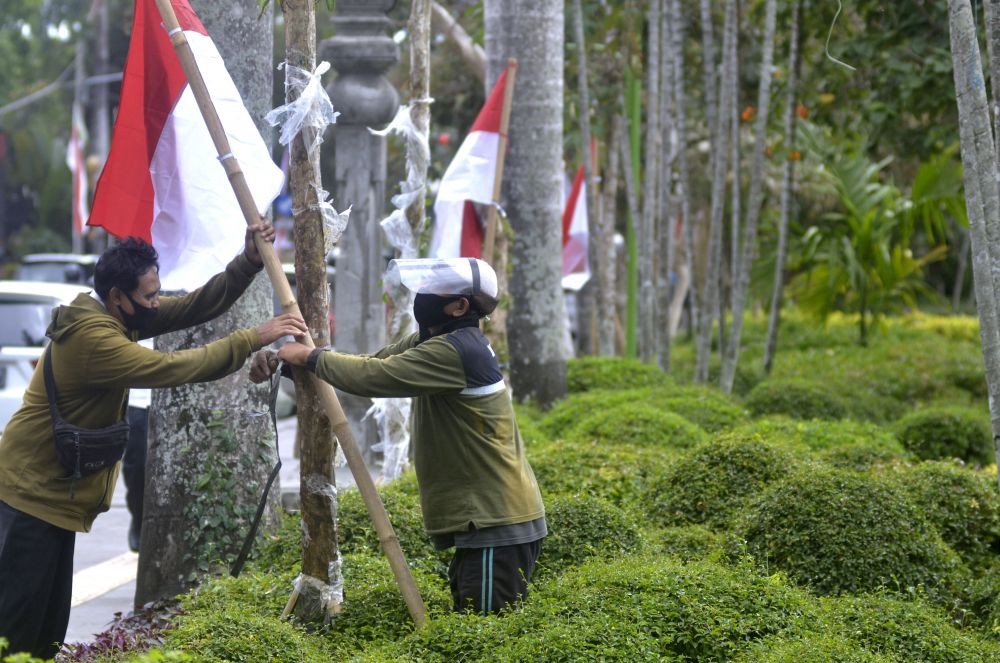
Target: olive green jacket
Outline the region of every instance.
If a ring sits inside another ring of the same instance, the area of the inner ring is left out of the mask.
[[[139,333],[128,331],[92,294],[79,294],[71,304],[54,309],[47,335],[52,341],[37,366],[20,407],[0,436],[0,500],[12,507],[61,528],[74,531],[88,532],[97,514],[108,510],[121,463],[76,481],[71,492],[69,474],[59,465],[54,448],[54,436],[43,374],[44,361],[52,361],[59,412],[68,423],[87,428],[102,428],[122,419],[129,388],[162,388],[217,379],[242,368],[248,356],[262,346],[256,329],[241,330],[203,347],[164,354],[138,345]],[[243,293],[259,270],[242,254],[199,289],[180,297],[161,297],[158,314],[143,337],[150,337],[207,322],[226,311]]]
[[[433,337],[419,344],[417,333],[368,357],[323,351],[315,360],[315,373],[324,380],[351,394],[376,397],[413,397],[412,436],[414,462],[426,531],[433,535],[528,522],[544,516],[544,508],[535,477],[527,461],[509,395],[501,380],[489,394],[478,388],[486,374],[500,380],[499,367],[478,327]],[[463,354],[458,348],[470,350]]]

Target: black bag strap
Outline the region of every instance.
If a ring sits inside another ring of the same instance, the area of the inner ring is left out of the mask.
[[[278,434],[276,416],[276,404],[281,376],[281,365],[272,376],[269,400],[269,409],[275,437],[275,449],[277,460],[269,475],[254,518],[240,551],[231,568],[231,576],[235,578],[239,576],[251,551],[267,501],[270,490],[282,466],[278,442]]]

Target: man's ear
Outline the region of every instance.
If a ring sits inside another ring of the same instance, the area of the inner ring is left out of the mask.
[[[469,299],[465,297],[462,297],[456,300],[457,305],[452,312],[453,317],[462,317],[468,313],[471,307]]]

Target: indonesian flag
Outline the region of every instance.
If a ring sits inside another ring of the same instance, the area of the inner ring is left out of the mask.
[[[161,282],[164,290],[193,290],[219,271],[242,249],[246,223],[165,28],[153,0],[136,0],[130,47],[125,65],[120,104],[108,160],[97,184],[90,225],[102,227],[117,237],[136,236],[151,242],[159,253]],[[217,49],[187,0],[170,0],[228,136],[228,140],[262,215],[283,187],[283,172],[275,165],[234,84]]]
[[[481,258],[484,229],[473,203],[493,205],[493,190],[500,133],[500,128],[507,73],[505,68],[441,181],[434,206],[434,227],[429,256],[441,258],[466,257]]]
[[[86,128],[83,121],[81,105],[75,100],[72,106],[72,119],[70,139],[67,146],[66,163],[72,174],[72,236],[82,235],[88,216],[88,182],[84,152],[84,148],[87,138]]]
[[[579,290],[590,278],[588,258],[588,245],[589,237],[587,213],[586,188],[584,169],[582,165],[577,171],[564,207],[563,220],[563,269],[562,288],[570,290]]]

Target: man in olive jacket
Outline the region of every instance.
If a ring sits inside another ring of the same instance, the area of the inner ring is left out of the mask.
[[[425,527],[437,549],[456,548],[448,571],[455,610],[494,614],[527,594],[527,589],[547,528],[542,500],[533,472],[527,461],[511,403],[495,354],[479,326],[480,319],[495,310],[498,292],[495,271],[481,259],[393,260],[386,280],[396,279],[416,293],[413,310],[420,331],[367,357],[312,349],[299,343],[286,343],[276,356],[258,352],[251,365],[251,380],[260,381],[276,369],[278,358],[294,365],[305,366],[319,377],[346,392],[368,397],[413,397],[412,434],[415,469]]]
[[[251,329],[242,329],[200,348],[163,353],[140,346],[136,341],[206,322],[225,312],[240,297],[263,266],[251,233],[259,230],[266,241],[273,241],[273,228],[257,224],[247,231],[245,251],[202,287],[182,297],[160,297],[157,254],[151,245],[132,237],[104,252],[95,269],[95,292],[80,294],[70,305],[55,308],[47,334],[51,340],[34,373],[21,404],[0,437],[0,636],[9,639],[9,653],[27,651],[40,658],[52,657],[65,636],[70,610],[75,532],[87,532],[98,514],[108,510],[121,463],[73,481],[57,459],[51,415],[43,376],[44,363],[51,361],[60,415],[72,425],[98,430],[123,419],[129,388],[162,388],[218,379],[241,368],[250,354],[285,335],[298,336],[308,331],[302,319],[284,314]]]

